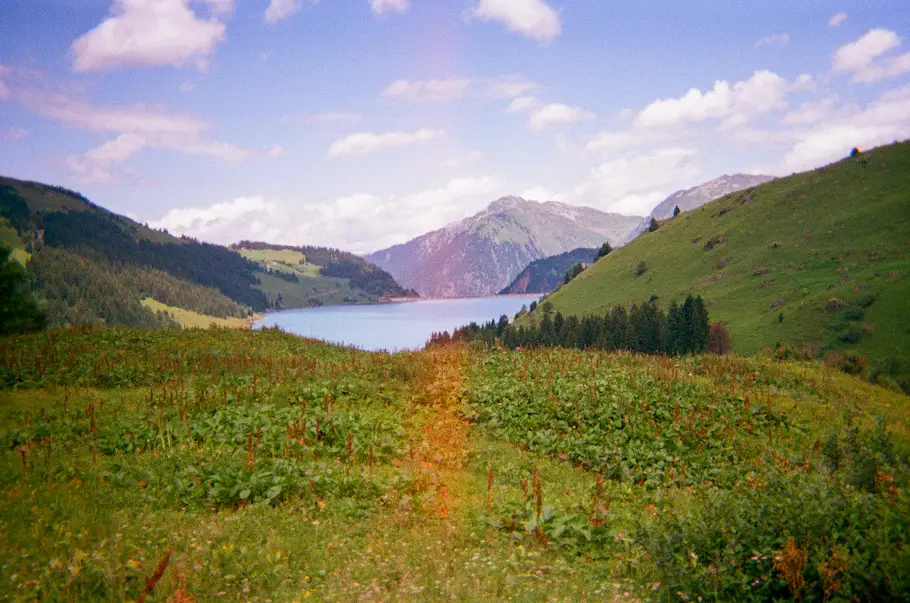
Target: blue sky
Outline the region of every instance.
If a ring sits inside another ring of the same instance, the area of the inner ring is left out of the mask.
[[[0,14],[0,174],[61,185],[78,190],[100,205],[174,232],[224,244],[245,238],[296,244],[323,244],[364,252],[398,243],[473,213],[505,193],[583,205],[642,216],[668,194],[728,172],[763,172],[782,175],[834,161],[850,150],[910,137],[910,6],[903,0],[872,2],[773,1],[761,3],[562,0],[4,0]]]

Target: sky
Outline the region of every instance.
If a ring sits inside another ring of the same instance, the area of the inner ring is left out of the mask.
[[[764,2],[563,0],[3,0],[0,4],[0,175],[64,186],[80,192],[99,205],[170,232],[224,244],[246,239],[297,245],[325,245],[365,253],[399,243],[473,214],[504,194],[570,203],[628,215],[645,215],[667,195],[726,173],[790,174],[838,160],[856,146],[863,148],[910,138],[910,4],[904,0],[769,0]]]

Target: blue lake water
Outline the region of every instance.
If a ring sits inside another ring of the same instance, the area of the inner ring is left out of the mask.
[[[366,350],[383,350],[396,351],[422,348],[433,332],[449,331],[472,322],[480,323],[498,319],[503,314],[512,317],[525,305],[539,299],[540,295],[412,301],[362,305],[328,306],[280,311],[269,314],[255,324],[254,328],[272,327],[277,326],[287,332],[335,343],[350,345]]]

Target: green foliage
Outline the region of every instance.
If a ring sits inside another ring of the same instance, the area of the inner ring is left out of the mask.
[[[12,187],[0,184],[0,217],[6,218],[12,227],[16,229],[20,235],[27,230],[30,222],[30,214],[27,201],[19,195],[17,191]]]
[[[830,434],[819,456],[800,464],[769,455],[750,473],[750,481],[729,490],[708,490],[683,511],[669,511],[641,524],[636,538],[656,565],[656,576],[666,593],[685,593],[688,598],[715,601],[767,601],[793,598],[804,601],[849,600],[901,601],[910,591],[910,578],[904,570],[910,562],[910,540],[904,528],[910,521],[910,505],[898,486],[905,486],[910,475],[905,459],[899,459],[882,427],[867,433],[853,427],[845,435]]]
[[[580,263],[576,263],[566,272],[563,283],[566,284],[576,277],[584,271],[584,266]]]
[[[647,269],[647,267],[646,262],[642,261],[637,264],[635,271],[635,276],[640,276],[644,274]]]
[[[609,242],[605,242],[598,251],[596,259],[599,259],[608,255],[613,250]]]
[[[186,238],[164,242],[151,241],[138,236],[138,225],[125,218],[99,209],[95,211],[73,212],[55,212],[43,216],[44,240],[47,246],[64,248],[84,254],[95,253],[110,262],[158,269],[169,273],[175,277],[206,287],[216,288],[229,298],[257,310],[266,309],[266,298],[255,286],[258,282],[255,274],[256,264],[245,259],[239,254],[217,245],[202,243]]]
[[[12,251],[7,247],[0,245],[0,335],[5,335],[13,333],[22,333],[39,330],[44,328],[46,320],[45,314],[38,306],[32,293],[28,277],[21,265],[10,257]]]
[[[701,299],[688,296],[681,308],[674,303],[666,315],[652,303],[633,305],[628,312],[622,307],[617,307],[605,317],[587,316],[580,320],[574,316],[564,317],[559,311],[552,317],[545,304],[543,316],[539,324],[532,324],[526,327],[491,321],[482,325],[472,323],[456,330],[451,334],[433,334],[430,343],[447,342],[451,340],[484,342],[488,346],[496,342],[510,349],[533,346],[549,346],[572,347],[581,349],[626,350],[649,354],[683,354],[704,352],[708,345],[708,314]]]
[[[662,224],[660,237],[641,236],[590,267],[583,279],[576,279],[549,298],[563,315],[601,315],[617,304],[627,305],[655,294],[664,300],[679,299],[690,293],[711,301],[711,316],[726,323],[739,354],[751,354],[780,343],[856,350],[873,362],[910,348],[910,331],[893,327],[910,313],[910,222],[906,208],[906,192],[910,184],[910,143],[902,142],[863,152],[869,159],[866,169],[858,161],[846,159],[818,169],[774,180],[745,191],[738,191]],[[819,312],[833,296],[852,306],[866,307],[860,338],[855,330],[842,342],[831,330],[842,318],[841,312]],[[636,277],[636,265],[646,262],[648,278]],[[723,257],[729,260],[722,276],[717,274],[717,265]],[[785,302],[771,313],[768,307],[778,298]],[[778,313],[783,311],[786,321],[777,323]],[[758,268],[762,273],[757,279],[753,274]]]
[[[740,479],[721,470],[724,465],[746,463],[745,459],[763,449],[767,432],[792,429],[788,418],[759,408],[746,408],[741,397],[728,394],[708,394],[696,384],[664,383],[652,378],[635,377],[609,367],[600,353],[539,350],[515,354],[493,353],[477,367],[469,392],[473,420],[488,427],[498,438],[518,443],[532,451],[561,456],[612,479],[643,485],[650,488],[697,485],[706,481],[729,485]]]

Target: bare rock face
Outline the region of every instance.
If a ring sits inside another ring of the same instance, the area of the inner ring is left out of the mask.
[[[416,238],[408,242],[369,254],[366,259],[392,274],[403,286],[414,289],[423,296],[440,297],[481,296],[495,294],[504,288],[532,261],[566,252],[581,247],[598,248],[606,241],[615,246],[622,242],[639,222],[640,218],[602,212],[591,208],[574,206],[552,201],[542,203],[515,197],[503,197],[478,214]]]

